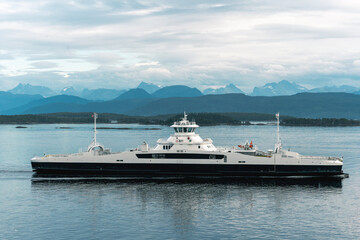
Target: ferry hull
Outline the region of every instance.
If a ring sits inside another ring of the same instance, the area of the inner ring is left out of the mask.
[[[106,175],[123,176],[220,176],[228,177],[247,176],[330,176],[343,175],[342,166],[330,165],[272,165],[266,165],[250,164],[246,165],[224,164],[162,164],[130,163],[72,163],[50,162],[32,162],[32,168],[36,173],[57,174],[95,175],[98,176]]]

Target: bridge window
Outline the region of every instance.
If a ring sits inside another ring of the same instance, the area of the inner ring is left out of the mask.
[[[167,153],[165,154],[137,154],[135,155],[139,158],[148,158],[159,159],[163,158],[170,159],[214,159],[212,160],[220,159],[224,159],[225,156],[224,155],[212,154],[198,154],[178,153]],[[182,151],[183,150],[178,150],[178,152]]]

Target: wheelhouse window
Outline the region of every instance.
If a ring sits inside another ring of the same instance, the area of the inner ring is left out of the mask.
[[[195,128],[189,127],[190,128],[186,127],[178,127],[174,128],[174,131],[177,133],[191,133],[195,131]]]
[[[163,158],[172,159],[209,159],[213,160],[224,159],[225,156],[224,155],[216,154],[196,154],[180,153],[176,153],[156,154],[150,154],[146,153],[144,154],[137,154],[135,155],[139,158],[148,158],[159,159]],[[177,150],[180,151],[182,150]]]

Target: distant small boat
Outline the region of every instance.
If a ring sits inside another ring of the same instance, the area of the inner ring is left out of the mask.
[[[183,118],[171,126],[176,132],[167,139],[159,139],[155,148],[150,148],[145,141],[140,147],[127,151],[114,153],[97,142],[96,136],[97,132],[96,127],[97,114],[94,112],[94,138],[92,143],[88,146],[87,151],[71,154],[46,155],[41,157],[35,157],[31,159],[32,169],[38,173],[75,174],[128,176],[198,176],[235,177],[273,177],[296,176],[315,176],[320,177],[347,176],[342,172],[343,159],[339,157],[304,156],[295,152],[283,150],[280,139],[279,124],[279,114],[276,114],[277,122],[277,141],[274,150],[261,151],[251,142],[229,148],[216,148],[211,139],[202,139],[195,131],[199,126],[193,121],[189,121],[185,112]]]

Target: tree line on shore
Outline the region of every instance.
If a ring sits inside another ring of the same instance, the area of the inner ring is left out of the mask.
[[[325,118],[317,119],[297,118],[288,118],[290,119],[285,119],[281,121],[281,125],[288,126],[325,126],[329,127],[334,126],[360,126],[360,121],[358,120],[353,120],[342,118],[339,119],[335,118]]]
[[[38,114],[16,115],[0,115],[0,124],[44,124],[67,123],[93,123],[92,113],[51,113],[49,114]],[[188,113],[188,120],[196,120],[197,124],[204,126],[209,125],[250,125],[252,121],[268,122],[275,121],[275,116],[272,114],[246,113]],[[170,125],[182,118],[184,114],[173,114],[153,116],[130,116],[121,114],[101,113],[96,121],[99,123],[119,123],[128,124],[132,123],[162,125]],[[297,118],[282,115],[280,124],[284,126],[360,126],[360,121],[341,118],[323,118],[319,119]]]

